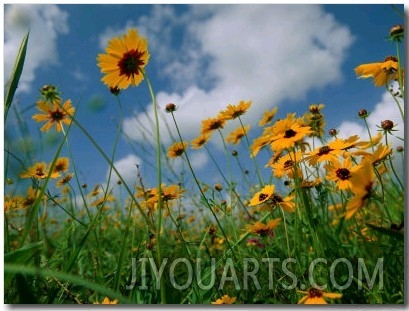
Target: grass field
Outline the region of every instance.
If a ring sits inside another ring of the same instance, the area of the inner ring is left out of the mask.
[[[36,112],[28,119],[17,113],[18,126],[23,133],[31,122],[38,122],[42,132],[55,131],[59,136],[52,161],[25,163],[5,134],[4,207],[5,304],[76,304],[115,303],[122,304],[295,304],[299,303],[370,304],[404,304],[404,184],[402,172],[395,168],[404,161],[403,136],[402,147],[392,148],[390,142],[396,123],[403,123],[404,76],[399,55],[388,57],[382,63],[364,64],[356,68],[357,75],[369,80],[355,83],[373,83],[388,90],[391,82],[401,88],[389,91],[402,115],[402,120],[379,120],[379,132],[369,132],[369,140],[355,135],[341,139],[336,129],[325,128],[324,103],[305,106],[305,114],[288,113],[284,119],[276,119],[277,108],[265,112],[259,119],[260,136],[250,140],[243,116],[253,107],[250,99],[229,105],[213,117],[202,120],[200,136],[187,142],[179,130],[177,103],[159,107],[145,69],[150,57],[146,38],[140,38],[137,31],[130,29],[128,33],[109,41],[106,54],[100,54],[96,60],[104,76],[103,81],[118,100],[118,114],[121,114],[121,95],[129,86],[148,87],[154,106],[155,146],[154,167],[155,185],[147,185],[145,176],[139,174],[131,184],[123,179],[113,164],[120,131],[112,144],[112,151],[107,155],[76,117],[77,109],[62,86],[57,88],[51,84],[41,87]],[[88,185],[81,183],[73,157],[76,151],[70,145],[71,131],[74,127],[87,137],[89,144],[111,167],[106,185]],[[27,52],[28,35],[23,41],[6,94],[4,121],[6,125]],[[206,184],[196,173],[191,163],[197,149],[205,149],[212,161],[209,165],[224,183]],[[168,127],[175,138],[173,146],[164,145],[161,139],[159,111],[169,114],[174,122]],[[223,144],[227,166],[219,166],[210,146],[211,139],[219,139]],[[390,33],[391,44],[401,44],[404,30],[398,27]],[[184,174],[171,164],[176,158],[182,158]],[[359,110],[357,116],[364,125],[370,112]],[[235,124],[236,131],[226,132],[225,124]],[[249,151],[245,154],[234,151],[239,144]],[[271,167],[271,175],[266,178],[260,171]],[[261,161],[261,154],[268,155],[268,161]],[[251,170],[242,168],[245,160]],[[18,167],[18,178],[11,177]],[[14,191],[23,185],[23,193]],[[169,171],[174,181],[169,184]]]

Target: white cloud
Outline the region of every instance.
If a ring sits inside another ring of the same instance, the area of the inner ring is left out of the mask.
[[[403,146],[403,141],[396,137],[404,138],[404,124],[396,102],[388,92],[385,92],[382,96],[380,102],[376,104],[374,110],[372,111],[367,119],[368,126],[372,136],[377,135],[379,129],[380,131],[381,122],[385,120],[391,120],[395,125],[396,132],[393,132],[394,136],[388,135],[388,142],[395,148],[398,146]],[[366,140],[369,139],[368,132],[363,121],[361,122],[343,121],[338,128],[339,130],[339,137],[345,138],[351,135],[358,135]],[[400,101],[403,110],[405,109],[402,101]]]
[[[9,78],[22,40],[26,33],[30,30],[27,52],[23,72],[20,81],[18,91],[28,92],[35,77],[35,70],[42,66],[54,65],[58,63],[58,56],[56,42],[59,34],[63,34],[68,32],[68,13],[62,10],[58,6],[51,4],[10,4],[5,6],[4,27],[5,32],[4,37],[4,57],[5,61],[4,65],[5,83]]]
[[[138,157],[132,154],[128,154],[128,155],[121,159],[114,162],[114,166],[117,170],[121,176],[130,188],[137,183],[137,165],[142,165],[142,160]],[[118,175],[113,170],[111,178],[112,183],[116,183],[119,179]],[[109,172],[107,170],[107,179]]]
[[[336,22],[332,15],[327,13],[319,5],[228,5],[204,6],[194,5],[184,14],[176,16],[172,8],[157,6],[152,14],[153,18],[145,18],[138,21],[139,26],[147,35],[153,56],[158,58],[162,74],[174,82],[176,93],[158,92],[157,99],[160,108],[172,101],[179,106],[176,116],[185,140],[198,136],[202,119],[215,115],[228,104],[236,104],[241,100],[253,100],[253,106],[246,116],[246,121],[254,124],[264,111],[289,99],[301,99],[310,90],[338,82],[342,79],[341,68],[345,53],[352,43],[353,38],[348,28]],[[135,128],[135,121],[131,118],[124,121],[124,131],[134,139],[140,141],[144,139],[140,132],[130,131]],[[177,45],[169,36],[162,35],[162,30],[169,34],[182,27],[186,30],[185,35]],[[136,114],[137,122],[148,122],[144,112]],[[164,143],[170,143],[170,135],[163,134]],[[149,115],[152,111],[152,104],[145,109]],[[154,24],[163,19],[166,23]],[[161,42],[156,38],[164,38]]]

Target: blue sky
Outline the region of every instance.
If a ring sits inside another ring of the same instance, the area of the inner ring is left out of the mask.
[[[10,4],[4,6],[4,29],[5,83],[8,78],[21,40],[29,28],[30,32],[26,64],[14,103],[26,120],[29,132],[36,142],[39,135],[39,126],[30,117],[36,112],[35,103],[42,85],[49,83],[58,85],[65,99],[71,98],[77,109],[77,117],[107,154],[111,154],[119,120],[119,110],[117,101],[100,81],[102,76],[96,64],[97,53],[103,53],[108,39],[116,35],[121,35],[130,27],[135,27],[148,39],[151,58],[147,68],[160,108],[173,101],[179,108],[175,115],[184,137],[188,142],[199,134],[201,120],[214,116],[229,104],[236,104],[241,100],[251,100],[254,104],[242,120],[251,125],[250,136],[255,136],[261,132],[256,126],[263,112],[278,106],[278,117],[285,117],[290,111],[302,115],[312,103],[325,103],[326,129],[337,128],[344,137],[354,134],[367,136],[361,122],[355,118],[357,111],[363,107],[372,112],[369,122],[373,130],[384,119],[396,120],[403,137],[403,125],[395,103],[387,96],[384,88],[375,88],[370,80],[357,80],[353,69],[359,64],[381,61],[387,56],[396,54],[396,47],[385,39],[392,25],[403,23],[403,19],[388,4],[342,5],[280,5],[276,4],[214,5],[100,5]],[[116,166],[131,184],[137,183],[135,164],[140,164],[143,179],[151,186],[155,186],[154,152],[140,126],[150,127],[147,116],[152,116],[152,107],[146,83],[142,83],[139,87],[128,89],[121,94],[123,117],[122,129],[128,138],[120,137],[115,158]],[[108,165],[79,129],[73,128],[70,134],[69,142],[80,180],[92,186],[106,181]],[[42,144],[34,143],[35,148],[30,157],[24,148],[17,148],[28,134],[16,131],[16,119],[11,115],[5,127],[6,136],[12,139],[19,156],[28,165],[36,161],[50,161],[60,136],[55,133],[46,134]],[[213,172],[213,166],[204,150],[190,152],[195,169],[209,183],[222,181]],[[219,142],[216,140],[209,146],[222,165],[225,158]],[[162,121],[163,144],[167,147],[173,142]],[[177,159],[172,162],[176,169],[183,169],[182,161]],[[163,114],[174,134],[174,126],[169,115]],[[225,128],[225,136],[235,126]],[[245,152],[243,146],[231,148]],[[261,160],[259,166],[264,167],[265,161]],[[252,162],[245,164],[251,170]],[[403,5],[396,6],[403,12]],[[17,169],[19,163],[11,163]]]

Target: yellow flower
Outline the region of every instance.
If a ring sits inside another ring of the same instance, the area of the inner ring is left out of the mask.
[[[66,100],[61,108],[61,99],[55,99],[51,102],[39,100],[37,103],[37,108],[44,113],[42,114],[36,114],[31,117],[38,122],[48,121],[42,126],[41,131],[47,131],[55,124],[57,133],[62,130],[62,123],[69,125],[72,121],[69,116],[73,116],[75,108],[71,106],[71,100]]]
[[[397,57],[392,56],[387,56],[383,62],[370,63],[361,65],[356,67],[355,71],[359,78],[373,78],[376,87],[387,85],[390,81],[398,79],[398,72],[399,66]]]
[[[344,152],[342,151],[357,146],[361,143],[358,143],[359,137],[355,135],[345,139],[336,139],[323,146],[317,148],[311,152],[309,154],[305,159],[310,165],[315,166],[319,162],[327,161],[328,162],[335,162],[339,159],[337,158]]]
[[[112,300],[112,301],[107,297],[105,297],[101,303],[102,304],[116,304],[118,303],[118,299]],[[99,302],[94,302],[94,304],[99,304]]]
[[[13,210],[16,210],[20,208],[22,201],[23,203],[24,198],[20,196],[13,196],[10,194],[8,194],[4,196],[4,212],[7,213]]]
[[[171,158],[176,158],[182,155],[185,151],[188,145],[186,141],[183,141],[183,143],[179,142],[175,142],[173,145],[168,148],[168,157]]]
[[[293,201],[294,195],[288,196],[284,198],[281,196],[275,193],[275,185],[266,185],[262,190],[256,193],[250,201],[249,207],[250,206],[260,205],[260,210],[266,210],[264,209],[273,210],[276,206],[280,206],[284,210],[288,212],[293,212],[295,208],[295,205]]]
[[[98,198],[91,203],[90,206],[97,206],[97,207],[101,205],[101,204],[105,204],[107,202],[111,202],[115,201],[116,197],[112,195],[108,195],[106,196],[102,196],[99,198]]]
[[[21,202],[21,206],[22,208],[26,208],[31,207],[39,196],[41,192],[42,191],[36,190],[30,186],[27,191],[27,195]]]
[[[47,164],[44,162],[39,162],[28,168],[25,172],[21,173],[20,176],[22,178],[35,178],[39,180],[47,178],[47,177],[49,173],[47,168]],[[50,178],[57,178],[61,175],[57,172],[52,172],[50,176]]]
[[[220,115],[214,118],[209,118],[202,121],[202,125],[201,134],[206,135],[206,134],[210,134],[215,130],[223,128],[226,122],[226,119],[222,118]]]
[[[172,185],[168,186],[162,185],[161,189],[162,199],[165,202],[177,199],[178,198],[187,190],[184,189],[180,189],[180,185]],[[147,204],[155,204],[159,202],[158,188],[154,188],[149,191],[149,197],[146,201]]]
[[[282,218],[279,218],[268,221],[267,225],[260,222],[256,222],[252,225],[246,225],[247,231],[251,233],[261,235],[259,236],[264,237],[270,235],[270,237],[273,233],[273,231],[280,223]]]
[[[391,155],[393,150],[389,147],[382,144],[379,144],[378,146],[372,154],[364,155],[364,158],[368,160],[375,166],[379,164],[383,161],[390,155]]]
[[[108,41],[108,45],[106,49],[106,54],[99,54],[97,58],[101,72],[105,74],[101,80],[105,84],[110,88],[115,89],[125,89],[130,86],[137,86],[144,78],[143,71],[149,60],[150,56],[148,49],[148,41],[145,37],[140,38],[137,29],[129,29],[127,34],[124,34],[123,37],[115,37]]]
[[[209,140],[211,136],[210,133],[205,133],[207,134],[202,134],[200,135],[196,138],[191,141],[191,145],[192,149],[199,149],[205,145]]]
[[[273,185],[265,185],[262,190],[256,193],[250,201],[249,207],[250,206],[254,206],[262,203],[266,201],[273,195],[275,190],[275,186]]]
[[[277,160],[276,161],[275,157],[271,158],[268,164],[266,165],[271,167],[274,175],[275,177],[280,178],[284,176],[285,175],[289,178],[293,178],[294,176],[295,169],[297,168],[297,177],[302,177],[302,173],[301,169],[295,164],[300,162],[302,153],[298,152],[294,155],[289,153],[281,157]]]
[[[272,121],[276,114],[278,109],[278,107],[276,107],[271,110],[264,113],[262,118],[259,122],[259,126],[261,127],[268,124]]]
[[[213,304],[232,304],[236,302],[236,297],[231,297],[228,295],[223,295],[221,299],[217,299],[216,301],[210,303]]]
[[[250,148],[252,157],[254,157],[258,154],[261,149],[270,144],[271,140],[270,136],[266,135],[261,135],[263,136],[258,137],[253,140],[253,143]]]
[[[350,218],[363,207],[365,206],[367,201],[371,196],[373,186],[375,177],[372,164],[368,161],[363,161],[362,166],[363,167],[359,170],[359,174],[355,174],[351,179],[353,186],[351,189],[354,194],[354,197],[348,201],[346,208],[345,216],[346,220]]]
[[[53,173],[67,172],[68,171],[69,163],[69,159],[66,157],[60,157],[62,158],[58,158],[55,164],[53,171]]]
[[[355,174],[359,174],[359,170],[363,166],[359,165],[352,166],[352,162],[350,157],[347,157],[342,164],[338,161],[334,161],[330,164],[324,165],[327,172],[326,179],[332,181],[336,182],[338,190],[344,190],[351,189],[353,186],[351,179]]]
[[[235,145],[239,143],[241,140],[241,138],[245,136],[249,130],[250,129],[250,125],[248,125],[243,128],[242,126],[238,127],[237,129],[230,133],[229,132],[229,136],[226,139],[227,142]]]
[[[295,119],[295,114],[288,114],[286,119],[283,119],[276,122],[271,129],[271,149],[276,152],[278,152],[294,147],[296,143],[303,139],[306,136],[313,132],[309,126],[304,126],[301,118]]]
[[[301,298],[298,302],[298,304],[327,304],[326,300],[323,298],[336,299],[342,298],[342,294],[338,293],[326,293],[318,289],[314,288],[309,288],[308,292],[302,291],[297,290],[298,293],[305,294],[305,296]]]
[[[225,110],[224,110],[219,113],[219,116],[225,119],[225,120],[229,120],[234,119],[244,114],[250,107],[252,103],[251,101],[245,102],[243,101],[239,101],[241,102],[237,105],[228,105]]]
[[[57,185],[57,188],[64,186],[66,184],[72,179],[73,175],[74,174],[68,174],[62,178],[58,181],[56,187]]]

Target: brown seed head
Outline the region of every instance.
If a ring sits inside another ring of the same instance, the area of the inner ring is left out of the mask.
[[[165,108],[165,111],[169,113],[176,111],[177,109],[176,105],[172,103],[168,103]]]
[[[387,131],[393,130],[392,129],[394,125],[393,121],[389,120],[385,120],[381,122],[381,125],[382,129],[386,130]]]

